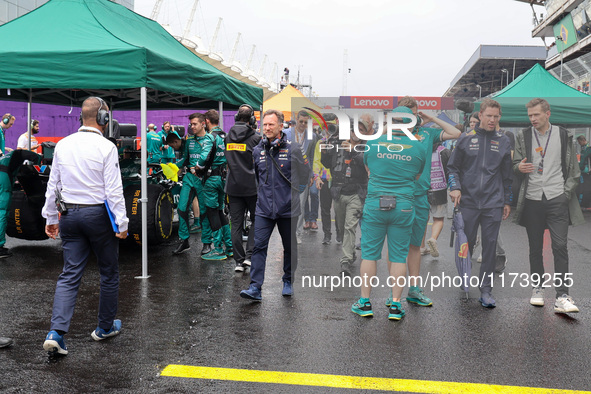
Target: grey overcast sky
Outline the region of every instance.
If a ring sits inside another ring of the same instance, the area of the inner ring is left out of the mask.
[[[343,51],[348,51],[347,95],[422,96],[442,96],[452,80],[480,45],[543,45],[542,39],[532,37],[532,10],[528,4],[510,0],[374,0],[370,1],[348,0],[200,0],[192,26],[190,35],[199,35],[209,47],[219,16],[224,19],[214,50],[229,58],[238,32],[241,36],[235,59],[246,65],[253,43],[256,49],[251,69],[259,71],[264,55],[269,56],[262,74],[267,77],[277,62],[276,81],[286,66],[290,69],[291,82],[295,81],[299,67],[301,80],[307,84],[311,78],[313,90],[319,97],[338,96],[343,93]],[[170,25],[178,36],[184,31],[194,0],[163,0],[157,21]],[[147,17],[151,16],[156,0],[135,0],[135,11]],[[537,14],[546,12],[543,8],[536,8]]]

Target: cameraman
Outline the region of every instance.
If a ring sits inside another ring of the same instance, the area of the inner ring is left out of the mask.
[[[344,141],[338,146],[332,138],[332,149],[330,145],[322,153],[322,163],[331,170],[332,178],[331,194],[335,204],[335,221],[337,228],[337,234],[343,234],[343,255],[340,261],[342,272],[346,275],[351,275],[351,267],[356,260],[355,249],[356,228],[362,213],[364,200],[367,194],[368,175],[363,160],[364,145],[351,128],[350,139]],[[358,124],[360,133],[367,135],[373,134],[373,120],[370,114],[364,114]]]

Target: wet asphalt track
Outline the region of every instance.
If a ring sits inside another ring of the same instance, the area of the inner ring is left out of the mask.
[[[322,231],[305,234],[293,299],[281,298],[281,253],[276,232],[273,236],[262,303],[251,303],[237,296],[249,284],[248,274],[234,274],[234,261],[210,262],[200,261],[198,236],[192,235],[192,249],[181,256],[171,256],[173,245],[150,249],[149,280],[134,279],[141,273],[140,249],[129,245],[120,247],[120,317],[123,322],[122,335],[96,344],[88,334],[95,328],[100,277],[94,259],[89,262],[79,293],[77,308],[66,340],[70,355],[59,360],[48,357],[41,347],[49,327],[55,284],[62,265],[60,243],[52,240],[37,242],[7,239],[14,256],[0,261],[0,335],[14,337],[14,347],[0,350],[0,392],[283,392],[343,392],[343,389],[179,378],[158,375],[169,364],[391,378],[480,383],[580,390],[591,390],[589,370],[591,322],[591,214],[586,213],[587,225],[569,229],[569,248],[574,284],[571,292],[582,312],[569,316],[553,314],[553,290],[546,290],[546,306],[540,309],[529,305],[530,290],[517,283],[510,287],[509,273],[529,272],[526,230],[507,222],[501,227],[509,258],[504,288],[494,289],[498,307],[490,310],[480,307],[477,290],[472,290],[467,301],[458,289],[448,286],[425,290],[435,303],[430,309],[406,304],[407,316],[400,322],[389,321],[383,302],[388,296],[387,288],[377,288],[372,295],[375,317],[365,320],[349,311],[360,292],[355,288],[301,288],[302,275],[339,275],[339,245],[322,246]],[[449,242],[449,219],[439,240],[440,258],[423,257],[422,275],[455,275],[456,271]],[[383,261],[378,270],[381,280],[386,277]],[[550,254],[545,263],[551,273],[553,266]],[[473,262],[475,273],[480,267]]]

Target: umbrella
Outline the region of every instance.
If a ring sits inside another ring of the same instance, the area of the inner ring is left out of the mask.
[[[459,275],[462,279],[462,284],[461,288],[468,294],[471,272],[471,263],[467,237],[464,231],[464,221],[461,213],[459,209],[455,207],[452,226],[452,233],[450,247],[453,244],[454,232],[456,236],[454,252],[456,265]]]

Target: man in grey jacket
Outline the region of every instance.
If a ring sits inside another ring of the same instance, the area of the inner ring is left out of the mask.
[[[537,306],[544,306],[544,287],[554,284],[557,294],[554,309],[555,313],[571,313],[579,311],[568,291],[573,282],[572,274],[567,266],[569,262],[567,244],[569,223],[575,225],[585,222],[575,193],[581,173],[577,162],[572,134],[566,129],[550,124],[550,105],[545,99],[535,98],[526,104],[532,127],[521,130],[517,135],[513,165],[514,172],[521,180],[520,196],[516,210],[515,221],[526,228],[528,236],[531,279],[533,290],[530,304]],[[545,228],[550,230],[555,270],[554,276],[544,272],[542,248]]]

